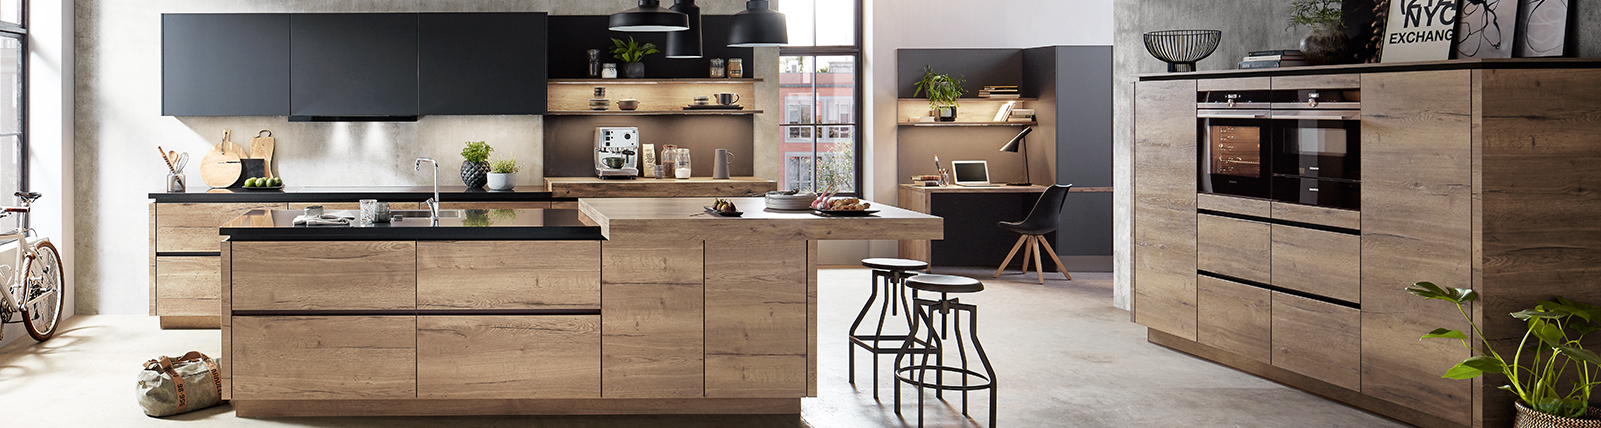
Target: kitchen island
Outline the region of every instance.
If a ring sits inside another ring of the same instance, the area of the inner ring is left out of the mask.
[[[745,212],[744,218],[713,217],[702,210],[709,198],[654,198],[646,199],[581,199],[580,210],[467,210],[432,225],[427,219],[408,219],[386,227],[293,227],[293,211],[254,210],[222,226],[222,324],[224,389],[240,417],[355,415],[658,414],[800,413],[800,397],[816,395],[817,240],[829,239],[940,239],[943,225],[940,218],[889,207],[872,217],[835,217],[765,211],[761,198],[733,198]]]

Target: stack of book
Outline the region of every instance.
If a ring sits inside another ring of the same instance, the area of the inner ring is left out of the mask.
[[[1032,109],[1013,108],[1007,120],[1009,122],[1033,122],[1035,119],[1035,111]]]
[[[1310,65],[1299,50],[1272,50],[1252,52],[1238,63],[1238,69],[1272,68]]]
[[[978,98],[1004,99],[1013,99],[1020,98],[1020,94],[1017,86],[986,86],[979,91]]]

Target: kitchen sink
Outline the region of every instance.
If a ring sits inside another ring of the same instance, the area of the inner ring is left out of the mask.
[[[424,219],[430,218],[430,210],[391,210],[391,216],[401,216],[407,219],[417,218]],[[438,213],[440,218],[463,218],[463,210],[455,209],[441,209]]]

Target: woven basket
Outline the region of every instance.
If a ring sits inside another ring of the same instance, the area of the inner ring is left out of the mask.
[[[1517,411],[1514,428],[1601,428],[1601,408],[1589,407],[1586,412],[1586,419],[1569,418],[1537,412],[1519,401],[1515,403]]]

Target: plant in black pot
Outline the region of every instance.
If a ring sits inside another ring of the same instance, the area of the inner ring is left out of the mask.
[[[484,142],[467,142],[461,153],[464,159],[461,170],[461,175],[465,186],[470,189],[481,188],[487,183],[489,173],[491,168],[487,160],[493,148]]]
[[[1291,4],[1291,27],[1300,26],[1308,26],[1312,28],[1301,40],[1300,49],[1309,64],[1316,65],[1338,64],[1344,59],[1349,40],[1343,29],[1345,19],[1342,0],[1294,0]]]
[[[612,38],[613,46],[610,50],[614,57],[626,63],[624,73],[627,78],[644,78],[644,65],[641,61],[645,55],[659,52],[656,46],[651,43],[637,43],[631,36],[628,41],[624,43],[621,39]]]
[[[1438,338],[1459,340],[1474,355],[1448,370],[1443,377],[1454,379],[1471,379],[1486,373],[1502,374],[1510,383],[1499,388],[1517,394],[1515,427],[1601,427],[1601,410],[1588,405],[1592,389],[1601,379],[1601,356],[1585,349],[1581,343],[1586,334],[1601,329],[1601,308],[1559,297],[1551,301],[1540,301],[1532,308],[1509,314],[1527,325],[1527,329],[1514,353],[1504,355],[1497,352],[1463,305],[1478,300],[1478,293],[1469,289],[1441,287],[1429,282],[1419,282],[1406,289],[1409,293],[1425,298],[1443,300],[1454,303],[1482,344],[1483,348],[1473,348],[1468,335],[1461,331],[1440,328],[1423,335],[1423,339]]]
[[[965,79],[960,76],[953,77],[948,74],[938,74],[933,72],[931,66],[925,66],[925,74],[915,84],[914,98],[927,91],[931,109],[934,113],[937,121],[944,122],[954,122],[957,116],[958,101],[966,92],[964,87]]]

